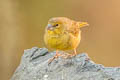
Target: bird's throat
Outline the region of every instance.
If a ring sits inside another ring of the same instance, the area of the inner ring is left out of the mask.
[[[57,34],[56,35],[62,34],[62,30],[58,29],[54,29],[53,31],[49,30],[48,31],[49,34],[53,35]]]

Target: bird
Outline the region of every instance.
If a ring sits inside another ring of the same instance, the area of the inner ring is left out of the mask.
[[[73,56],[77,55],[76,49],[78,46],[81,40],[81,28],[90,25],[86,22],[76,21],[66,17],[52,17],[54,18],[50,18],[48,21],[48,23],[45,29],[44,40],[44,41],[48,48],[50,48],[56,50],[56,54],[53,58],[49,60],[49,63],[51,63],[54,59],[60,57],[58,56],[63,56],[57,52],[59,51],[63,50],[62,51],[72,50],[75,51],[71,54],[69,54]]]

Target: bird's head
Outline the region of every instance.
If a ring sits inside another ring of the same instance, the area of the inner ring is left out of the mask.
[[[62,31],[66,28],[65,27],[68,23],[69,22],[71,21],[67,18],[63,17],[54,17],[56,18],[51,18],[48,22],[48,24],[46,28],[48,31]]]
[[[67,30],[67,28],[69,28],[73,25],[76,25],[80,28],[88,25],[88,23],[84,22],[80,22],[74,21],[68,18],[64,17],[57,17],[49,19],[48,24],[46,28],[47,31],[54,32],[61,32],[65,30]],[[74,23],[75,23],[76,24],[74,24]]]

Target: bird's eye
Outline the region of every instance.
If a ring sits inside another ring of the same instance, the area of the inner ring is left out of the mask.
[[[54,25],[57,26],[58,26],[58,24]]]
[[[52,26],[55,27],[56,27],[60,24],[56,24],[54,25]]]

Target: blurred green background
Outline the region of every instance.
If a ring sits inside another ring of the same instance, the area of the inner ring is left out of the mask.
[[[43,39],[44,31],[45,27],[47,24],[48,19],[52,17],[62,16],[70,18],[75,20],[86,21],[90,24],[90,26],[82,29],[82,39],[80,44],[77,50],[78,52],[79,53],[84,52],[88,53],[88,54],[96,63],[103,64],[106,66],[111,66],[115,67],[116,66],[120,66],[120,14],[120,0],[0,0],[0,80],[9,80],[18,65],[19,65],[21,57],[23,53],[24,49],[26,49],[31,48],[35,46],[40,47],[45,47]]]

